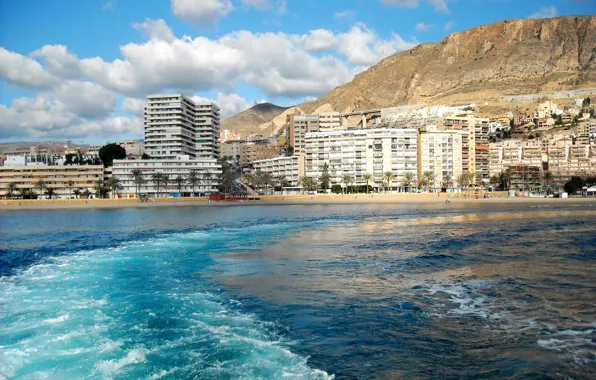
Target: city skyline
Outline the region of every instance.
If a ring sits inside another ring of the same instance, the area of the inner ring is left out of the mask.
[[[181,92],[195,99],[212,99],[220,104],[223,119],[262,101],[290,105],[313,99],[350,80],[358,73],[387,56],[425,42],[439,41],[450,33],[505,19],[594,13],[594,1],[554,0],[549,2],[529,1],[519,5],[507,0],[497,1],[394,0],[330,2],[326,3],[271,0],[213,0],[197,2],[182,0],[155,2],[148,5],[135,0],[80,2],[4,2],[0,7],[0,141],[67,140],[84,140],[89,143],[129,138],[141,138],[143,134],[142,105],[146,95],[153,93]]]

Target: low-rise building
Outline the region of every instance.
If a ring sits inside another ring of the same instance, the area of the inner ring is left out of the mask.
[[[275,177],[284,177],[290,183],[292,187],[299,187],[299,183],[300,177],[304,176],[304,160],[297,156],[279,156],[263,160],[255,161],[253,164],[255,169],[269,174]]]
[[[51,188],[54,192],[53,198],[65,199],[66,198],[73,198],[77,192],[83,193],[87,190],[95,194],[95,187],[99,180],[102,180],[104,176],[104,167],[100,165],[22,165],[20,166],[6,166],[0,167],[0,196],[5,197],[8,188],[10,183],[14,183],[16,187],[17,192],[24,189],[30,190],[36,193],[41,197],[46,197],[45,192]],[[45,188],[37,187],[40,180],[44,183]]]
[[[255,161],[267,159],[278,155],[278,149],[277,147],[266,142],[256,141],[240,144],[239,155],[239,164],[243,166],[251,164]]]
[[[217,160],[212,158],[191,159],[187,154],[171,159],[129,160],[114,160],[112,175],[120,180],[122,188],[119,196],[128,197],[136,197],[137,187],[133,177],[133,170],[137,169],[141,171],[143,179],[139,194],[145,194],[150,197],[185,196],[214,193],[218,191],[221,166]],[[167,184],[162,178],[159,187],[154,176],[157,172],[168,176]],[[188,180],[191,172],[195,172],[199,180],[194,187]],[[180,193],[175,178],[180,176],[185,180]]]

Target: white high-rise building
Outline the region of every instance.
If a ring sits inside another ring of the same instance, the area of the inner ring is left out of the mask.
[[[187,155],[193,158],[212,158],[219,159],[220,111],[218,105],[212,102],[196,102],[181,94],[164,94],[162,95],[148,95],[145,107],[145,151],[151,158],[160,159],[172,159],[180,155]]]
[[[417,129],[361,129],[357,130],[316,132],[306,133],[305,140],[305,170],[308,177],[319,178],[322,173],[324,165],[328,165],[331,184],[343,184],[343,176],[348,175],[354,178],[353,185],[367,185],[366,180],[362,177],[366,172],[374,177],[370,185],[379,188],[385,187],[383,177],[386,172],[391,172],[394,176],[390,187],[394,190],[399,189],[406,173],[411,172],[414,176],[417,172]]]
[[[418,179],[423,179],[424,172],[433,172],[435,182],[426,185],[431,188],[446,187],[455,187],[457,179],[463,171],[462,148],[462,141],[467,132],[450,130],[446,131],[434,130],[428,127],[427,130],[419,134],[418,141]]]

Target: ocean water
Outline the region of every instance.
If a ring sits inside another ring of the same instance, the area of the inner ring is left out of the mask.
[[[596,378],[596,204],[479,205],[375,205],[192,207],[114,210],[0,211],[0,379],[161,379],[311,379],[562,378]]]

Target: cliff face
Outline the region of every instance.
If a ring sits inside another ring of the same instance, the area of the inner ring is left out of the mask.
[[[460,103],[470,101],[479,101],[506,95],[537,93],[583,88],[596,87],[596,16],[568,16],[549,19],[503,21],[452,34],[440,42],[420,45],[408,51],[400,52],[385,59],[375,66],[356,76],[353,81],[339,87],[316,101],[300,105],[307,113],[327,103],[338,111],[376,108],[410,104]]]

